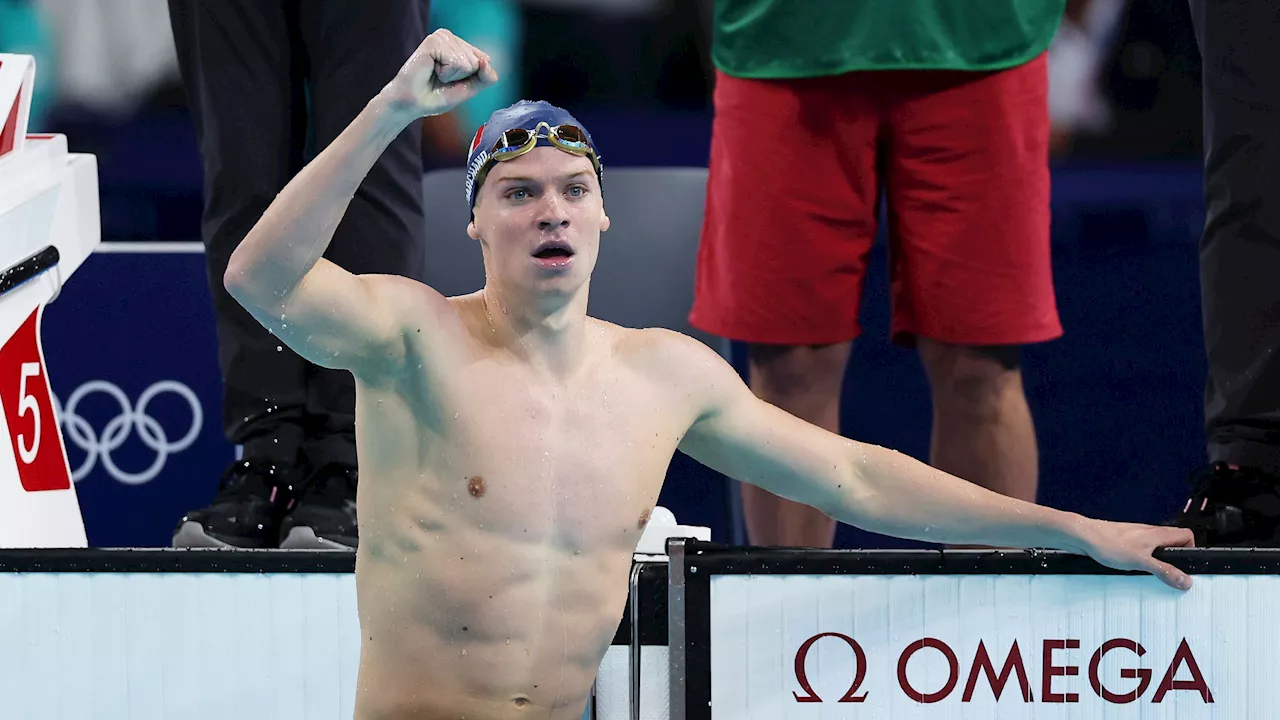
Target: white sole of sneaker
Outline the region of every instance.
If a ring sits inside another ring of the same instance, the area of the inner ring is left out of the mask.
[[[354,548],[317,536],[310,527],[294,527],[278,546],[282,549],[354,551]]]
[[[174,535],[171,547],[178,548],[234,548],[234,546],[208,535],[200,524],[195,522],[185,522]]]

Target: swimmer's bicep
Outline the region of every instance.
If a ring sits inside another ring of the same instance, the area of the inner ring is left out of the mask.
[[[393,366],[403,361],[405,342],[403,313],[398,310],[404,279],[385,276],[355,275],[322,258],[282,301],[274,312],[256,311],[255,316],[283,342],[305,359],[323,367],[358,372]]]
[[[697,461],[731,478],[760,487],[782,497],[823,509],[845,504],[854,485],[851,441],[804,421],[756,397],[728,364],[710,363],[700,371],[696,417],[682,439],[679,449]]]
[[[847,494],[853,487],[852,467],[846,441],[752,396],[744,399],[721,413],[701,419],[691,427],[680,446],[681,451],[703,464],[729,477],[761,488],[787,499],[824,509],[843,503]]]

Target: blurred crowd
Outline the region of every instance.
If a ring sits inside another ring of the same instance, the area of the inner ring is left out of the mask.
[[[503,83],[453,114],[425,124],[427,146],[442,163],[462,158],[474,129],[491,111],[525,95],[576,109],[602,107],[651,111],[710,112],[712,70],[709,61],[711,0],[433,0],[429,3],[431,27],[446,27],[490,53],[503,73]],[[1054,151],[1057,156],[1188,157],[1200,154],[1199,59],[1186,3],[1136,3],[1129,0],[1071,0],[1049,54]],[[153,108],[183,104],[166,0],[0,0],[0,51],[35,55],[39,77],[31,127],[48,130],[64,113],[108,125]]]

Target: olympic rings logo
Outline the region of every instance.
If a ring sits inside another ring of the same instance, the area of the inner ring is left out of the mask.
[[[141,394],[135,408],[125,393],[116,385],[107,381],[98,380],[85,383],[72,393],[63,409],[58,413],[65,437],[86,453],[86,459],[71,472],[73,480],[78,482],[91,472],[99,460],[110,476],[125,485],[142,485],[156,478],[170,455],[184,450],[192,445],[198,436],[203,423],[203,409],[198,397],[189,387],[177,381],[167,380],[154,383]],[[148,405],[159,395],[166,392],[173,393],[187,402],[191,410],[191,425],[180,438],[172,440],[158,420],[148,414]],[[155,460],[142,472],[130,472],[119,468],[111,454],[123,445],[134,429],[143,444],[155,453]],[[77,414],[78,405],[88,396],[96,393],[106,394],[120,406],[120,413],[107,423],[100,435],[89,421]]]

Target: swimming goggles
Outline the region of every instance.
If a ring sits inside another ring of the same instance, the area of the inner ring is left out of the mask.
[[[589,158],[598,176],[601,171],[599,159],[587,139],[586,133],[580,128],[571,124],[563,124],[554,127],[545,122],[540,122],[532,131],[522,128],[513,128],[506,131],[498,138],[490,151],[488,160],[495,162],[503,162],[512,160],[526,154],[534,148],[540,138],[546,138],[552,145],[561,150],[572,154]],[[480,186],[492,165],[486,161],[485,166],[478,174],[476,186]]]

